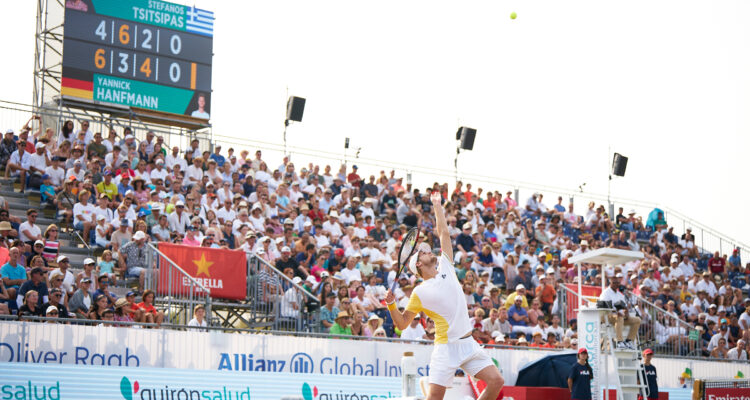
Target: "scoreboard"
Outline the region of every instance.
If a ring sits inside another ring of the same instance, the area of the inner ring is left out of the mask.
[[[214,16],[212,12],[195,8],[157,0],[67,0],[65,13],[61,94],[98,102],[112,103],[162,112],[181,114],[204,119],[210,119],[212,45]]]

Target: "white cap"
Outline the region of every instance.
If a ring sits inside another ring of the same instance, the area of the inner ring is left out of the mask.
[[[675,253],[676,254],[672,254],[670,262],[673,263],[679,262],[679,258],[677,254]]]
[[[136,240],[142,240],[146,238],[146,236],[144,232],[142,231],[138,231],[133,235],[133,239]]]
[[[280,237],[275,239],[276,244],[279,244],[283,243],[284,239],[283,237]]]
[[[46,310],[45,315],[46,315],[52,312],[58,312],[58,308],[56,306],[50,305]]]
[[[491,337],[495,339],[497,339],[501,341],[505,339],[505,337],[502,333],[502,332],[496,330],[491,333]]]
[[[41,244],[41,245],[45,245],[45,243],[41,240],[36,240],[34,243],[34,245]]]
[[[37,143],[35,147],[36,147],[36,149],[44,148],[45,146],[45,144],[43,143]]]
[[[423,243],[418,244],[415,252],[412,256],[408,261],[408,267],[411,272],[415,275],[417,275],[417,271],[416,264],[420,252],[431,252],[432,250],[427,243],[421,242]]]
[[[155,162],[155,164],[159,165],[164,164],[164,161],[161,159],[157,159]]]
[[[362,254],[358,252],[357,252],[353,254],[353,257],[358,258],[362,258]]]
[[[97,221],[104,220],[107,218],[104,215],[100,214],[98,214],[97,217]]]
[[[7,134],[11,133],[9,134],[13,134],[15,133],[13,129],[7,129],[5,133]]]
[[[57,257],[57,263],[59,263],[64,260],[69,260],[69,258],[68,257],[64,255],[61,255]]]
[[[308,275],[306,281],[314,285],[317,284],[317,281],[314,275]]]
[[[312,222],[308,221],[306,221],[303,225],[303,227],[311,227],[313,225]]]
[[[549,267],[546,271],[547,274],[553,274],[555,273],[555,269],[553,267]]]
[[[253,211],[257,209],[258,210],[262,210],[262,205],[261,207],[260,203],[257,202],[252,206],[251,211]]]
[[[336,210],[332,210],[331,212],[330,210],[329,216],[332,217],[338,218],[339,216],[338,212]]]
[[[587,240],[581,240],[580,243],[581,246],[588,246],[588,244]]]
[[[615,275],[615,278],[622,278],[623,276],[623,274],[619,272]]]
[[[151,208],[153,212],[154,211],[162,211],[163,209],[162,205],[159,203],[155,203],[157,204],[153,204]]]
[[[525,289],[525,286],[522,284],[518,284],[515,289],[517,291],[523,289]]]
[[[299,276],[295,276],[292,280],[292,281],[294,284],[298,284],[299,285],[302,281],[302,280]]]
[[[283,248],[282,246],[281,252],[291,252],[291,250],[288,246],[284,246]]]
[[[125,136],[125,140],[134,139],[134,136],[131,134],[129,134]]]
[[[470,229],[472,228],[472,224],[469,222],[468,222],[464,224],[462,228],[465,230],[466,229]]]
[[[94,264],[95,264],[95,261],[91,258],[87,258],[83,260],[83,265]]]

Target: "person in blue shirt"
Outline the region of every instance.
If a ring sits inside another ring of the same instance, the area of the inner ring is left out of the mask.
[[[588,362],[588,353],[586,348],[579,348],[577,356],[577,363],[575,363],[569,374],[567,381],[569,389],[571,393],[571,400],[588,400],[592,399],[591,388],[591,382],[593,379],[593,371]]]
[[[55,188],[51,181],[51,177],[47,174],[42,175],[42,184],[40,187],[41,198],[42,202],[50,201],[55,198]]]
[[[37,307],[42,308],[43,304],[48,301],[48,290],[44,275],[46,274],[41,267],[35,267],[30,272],[30,278],[32,279],[26,281],[20,286],[16,300],[17,304],[22,305],[24,302],[24,297],[28,292],[33,290],[37,292],[38,296],[37,303]]]
[[[27,279],[26,268],[18,263],[18,259],[20,255],[20,250],[18,247],[14,247],[9,250],[9,261],[0,268],[0,277],[3,281],[8,293],[10,299],[14,301],[18,293],[18,289]]]
[[[215,149],[215,152],[209,156],[210,159],[216,161],[217,165],[217,167],[221,168],[226,161],[225,157],[224,156],[220,154],[221,150],[221,145],[216,145],[214,149]]]
[[[506,257],[509,253],[514,251],[515,245],[515,236],[510,236],[506,237],[505,241],[506,242],[502,244],[501,250]]]
[[[731,255],[728,259],[728,263],[729,263],[731,267],[741,267],[741,260],[738,249],[734,249],[733,252],[732,257]]]
[[[659,392],[657,380],[657,374],[656,369],[651,363],[653,356],[653,350],[648,348],[643,351],[644,367],[646,377],[646,381],[649,390],[648,395],[648,399],[659,399]]]

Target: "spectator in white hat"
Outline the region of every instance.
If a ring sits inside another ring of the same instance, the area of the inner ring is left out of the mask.
[[[146,240],[146,235],[141,231],[137,231],[133,236],[131,241],[122,247],[120,254],[119,267],[126,271],[127,276],[139,277],[139,289],[143,290],[147,265],[146,261],[147,257]]]
[[[343,232],[340,225],[338,221],[339,216],[337,210],[332,210],[328,215],[328,220],[322,224],[322,229],[326,230],[331,236],[331,240],[336,240],[343,235]]]
[[[170,230],[176,233],[181,236],[185,235],[185,231],[186,227],[190,225],[190,217],[189,212],[186,211],[184,202],[178,199],[175,204],[175,210],[169,214],[168,221]]]

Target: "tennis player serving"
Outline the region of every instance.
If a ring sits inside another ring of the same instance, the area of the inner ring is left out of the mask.
[[[429,367],[429,387],[428,400],[442,400],[446,390],[452,384],[456,370],[460,368],[465,372],[488,384],[478,400],[495,400],[501,391],[504,381],[499,371],[494,365],[491,359],[472,337],[473,326],[469,318],[466,300],[452,263],[453,255],[451,239],[439,193],[433,193],[431,197],[436,219],[436,225],[442,252],[441,257],[436,257],[427,243],[419,243],[415,254],[407,261],[410,271],[425,280],[412,292],[405,310],[402,314],[396,307],[394,294],[389,289],[386,299],[391,317],[398,328],[404,330],[418,314],[421,310],[434,321],[436,328],[434,346]]]

